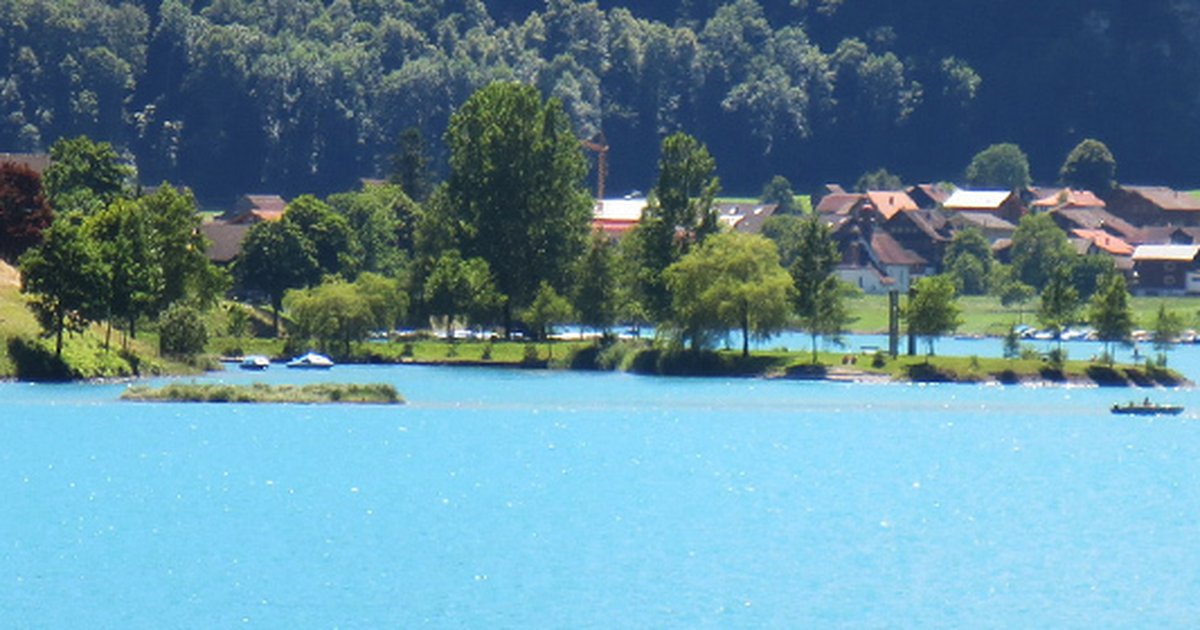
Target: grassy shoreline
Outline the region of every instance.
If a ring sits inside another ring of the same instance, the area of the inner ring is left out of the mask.
[[[417,341],[357,344],[351,356],[337,358],[341,364],[417,365],[596,371],[622,371],[644,375],[764,378],[873,382],[917,382],[1090,385],[1120,387],[1174,387],[1192,384],[1175,370],[1128,364],[1107,365],[1083,360],[1067,360],[1060,367],[1040,358],[1012,359],[965,356],[900,356],[893,359],[881,353],[849,352],[820,352],[814,365],[810,350],[759,350],[744,358],[738,351],[686,351],[665,349],[645,340],[600,345],[590,341],[557,341],[549,343],[446,341],[427,339]],[[258,346],[254,351],[282,358],[282,343],[275,349]]]
[[[747,360],[725,351],[694,355],[645,347],[636,350],[598,348],[590,341],[563,340],[550,343],[446,341],[422,338],[405,341],[357,343],[349,357],[336,357],[340,363],[406,364],[539,368],[624,370],[646,374],[815,378],[815,374],[833,380],[871,380],[1024,383],[1091,383],[1113,385],[1188,384],[1179,373],[1129,365],[1111,369],[1084,361],[1068,361],[1061,371],[1049,369],[1045,362],[963,357],[900,357],[877,367],[870,366],[872,356],[850,350],[820,354],[819,366],[809,366],[810,351],[759,350]],[[258,337],[212,337],[208,346],[211,356],[187,364],[157,355],[157,336],[151,326],[125,349],[121,333],[113,331],[110,348],[104,348],[105,329],[97,325],[82,334],[68,335],[62,360],[54,360],[52,341],[39,338],[40,330],[17,287],[0,287],[0,368],[0,379],[41,380],[96,380],[154,375],[192,375],[215,367],[213,357],[225,354],[261,354],[281,359],[291,358],[283,340]],[[1003,307],[988,297],[962,297],[963,323],[957,334],[999,337],[1014,323],[1033,319],[1029,313]],[[878,333],[886,329],[886,296],[858,296],[849,305],[858,318],[850,327],[855,333]],[[1200,298],[1135,298],[1131,301],[1136,324],[1145,328],[1162,302],[1192,323],[1200,309]],[[223,312],[216,310],[209,330],[226,329]],[[856,364],[841,366],[842,359],[854,356]]]

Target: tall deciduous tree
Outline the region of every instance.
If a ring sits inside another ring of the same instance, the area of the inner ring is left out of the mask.
[[[1042,213],[1023,216],[1013,234],[1011,254],[1015,276],[1022,282],[1037,289],[1045,287],[1051,276],[1061,270],[1070,271],[1077,256],[1066,235],[1055,223],[1050,215]]]
[[[1042,325],[1052,330],[1058,340],[1058,346],[1061,351],[1061,333],[1064,328],[1075,321],[1080,306],[1078,292],[1072,284],[1068,269],[1060,269],[1051,273],[1049,280],[1042,291],[1038,317]]]
[[[828,225],[821,219],[814,216],[800,221],[794,243],[791,247],[794,257],[788,269],[794,287],[793,298],[794,308],[802,327],[810,333],[813,353],[813,363],[817,361],[818,337],[828,334],[837,336],[848,320],[843,303],[844,292],[833,273],[841,258]]]
[[[867,172],[861,175],[857,181],[855,187],[860,192],[865,192],[871,190],[898,190],[904,185],[899,176],[892,174],[885,168],[880,168],[875,171]]]
[[[615,246],[603,233],[595,232],[592,237],[588,250],[578,263],[577,268],[574,298],[574,306],[579,316],[581,325],[597,330],[607,330],[616,319],[617,299]]]
[[[87,324],[103,315],[102,292],[98,289],[104,286],[108,272],[104,261],[94,242],[82,227],[68,220],[59,220],[46,231],[42,243],[26,252],[20,259],[22,274],[22,292],[32,296],[30,304],[44,331],[55,338],[55,357],[61,357],[64,331],[82,331]]]
[[[987,289],[987,281],[991,273],[994,261],[989,241],[978,228],[969,228],[956,232],[946,250],[943,260],[943,267],[953,278],[961,293],[971,295],[983,294]]]
[[[50,150],[51,163],[44,173],[43,184],[52,205],[58,212],[81,211],[89,212],[102,208],[124,194],[131,169],[120,162],[120,157],[109,143],[93,141],[84,135],[73,138],[63,138],[54,143]]]
[[[1151,333],[1151,340],[1155,349],[1159,353],[1157,358],[1159,367],[1165,367],[1167,363],[1167,355],[1172,350],[1184,328],[1183,319],[1177,314],[1167,310],[1165,303],[1161,303],[1156,315],[1155,321]]]
[[[1060,170],[1060,177],[1063,183],[1073,188],[1089,190],[1101,195],[1108,193],[1116,184],[1116,161],[1112,153],[1102,141],[1088,138],[1082,141],[1069,153]]]
[[[1132,313],[1129,304],[1129,296],[1123,274],[1111,272],[1101,278],[1096,291],[1089,302],[1088,317],[1089,324],[1095,329],[1098,339],[1105,343],[1105,356],[1110,366],[1113,361],[1111,345],[1115,342],[1128,343],[1133,329]]]
[[[293,223],[281,221],[256,223],[248,232],[235,268],[235,272],[241,286],[247,289],[260,291],[267,296],[273,310],[273,326],[275,336],[279,335],[279,314],[286,290],[311,285],[318,280],[320,272],[311,244]]]
[[[464,257],[480,257],[488,263],[506,300],[503,309],[506,330],[511,327],[513,309],[529,304],[542,281],[565,288],[571,263],[583,252],[590,222],[592,202],[583,185],[587,164],[561,103],[553,99],[544,103],[535,88],[511,83],[494,83],[473,94],[453,116],[445,137],[450,150],[450,174],[447,184],[448,207],[461,229],[458,236]]]
[[[682,131],[663,139],[658,168],[658,177],[650,201],[632,235],[632,252],[635,260],[637,289],[643,307],[654,319],[665,320],[670,316],[671,300],[664,275],[665,270],[689,251],[693,243],[701,242],[719,229],[714,203],[715,196],[719,190],[715,161],[702,143]]]
[[[290,202],[282,221],[296,226],[298,230],[311,243],[313,254],[322,274],[330,275],[339,274],[349,277],[355,276],[358,272],[362,256],[362,250],[348,220],[343,216],[337,213],[326,203],[311,195],[304,195]]]
[[[419,127],[409,127],[401,132],[398,140],[396,153],[391,157],[391,171],[389,177],[390,182],[399,186],[411,198],[418,201],[425,200],[432,188],[430,179],[428,150],[423,136]]]
[[[197,211],[196,201],[191,192],[163,184],[152,193],[137,199],[137,206],[147,218],[151,232],[151,246],[155,264],[160,267],[163,278],[161,290],[158,294],[154,306],[156,313],[177,302],[187,301],[202,309],[210,308],[229,287],[228,273],[214,266],[205,254],[207,243],[200,231],[201,218]]]
[[[569,322],[574,316],[574,310],[568,300],[560,295],[549,283],[543,282],[531,305],[523,312],[522,317],[537,339],[548,340],[549,328],[554,325]]]
[[[1030,185],[1030,170],[1028,158],[1018,145],[1010,143],[993,144],[976,154],[966,169],[966,179],[972,186],[1002,188],[1013,190],[1025,188]]]
[[[740,330],[743,338],[742,355],[748,357],[750,337],[767,338],[783,329],[790,317],[789,298],[792,280],[778,262],[778,254],[772,242],[761,236],[736,233],[723,233],[713,237],[669,267],[665,273],[672,297],[674,316],[671,323],[682,339],[696,349],[732,329]]]
[[[118,200],[88,217],[85,223],[86,230],[106,264],[106,282],[95,287],[98,298],[105,304],[105,316],[111,322],[115,319],[126,323],[128,338],[136,338],[136,325],[139,318],[156,313],[155,306],[164,288],[165,280],[161,258],[157,256],[155,238],[151,224],[152,218],[139,203],[127,200]]]
[[[784,177],[776,174],[764,187],[759,199],[766,204],[777,204],[776,213],[786,215],[795,214],[798,210],[793,189],[790,182]]]
[[[913,286],[915,293],[903,310],[910,333],[925,339],[929,355],[934,354],[934,344],[937,338],[953,332],[961,324],[961,310],[956,301],[956,292],[953,281],[944,275],[920,278]]]
[[[30,247],[40,242],[42,231],[48,228],[53,218],[53,213],[43,193],[40,175],[26,166],[8,162],[0,162],[0,258],[12,262]]]
[[[286,293],[284,304],[296,327],[296,336],[300,338],[316,338],[324,351],[338,344],[344,357],[351,353],[351,343],[363,339],[371,328],[380,324],[367,298],[357,286],[340,279],[336,279],[308,289],[291,290]]]
[[[465,315],[471,323],[483,323],[490,313],[495,313],[502,305],[505,298],[496,291],[494,278],[486,261],[481,258],[463,259],[458,251],[453,249],[445,252],[436,262],[424,285],[423,298],[426,307],[431,313],[445,318],[448,339],[453,339],[453,327],[455,318]]]

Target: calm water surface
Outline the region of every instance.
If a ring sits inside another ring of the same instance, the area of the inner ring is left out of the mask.
[[[1146,392],[1056,387],[861,385],[754,380],[701,380],[489,369],[340,366],[329,373],[216,374],[203,380],[297,382],[324,380],[392,382],[411,400],[406,407],[167,405],[118,403],[123,385],[0,385],[0,614],[5,628],[303,628],[1086,627],[1195,627],[1200,621],[1200,393],[1189,390],[1152,391],[1156,399],[1188,405],[1184,416],[1166,419],[1113,418],[1108,405]],[[1189,349],[1172,360],[1200,365]]]

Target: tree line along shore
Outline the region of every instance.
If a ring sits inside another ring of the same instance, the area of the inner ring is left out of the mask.
[[[111,145],[80,137],[56,141],[43,175],[20,165],[0,163],[0,256],[17,265],[21,296],[14,293],[6,364],[17,376],[66,378],[198,369],[211,365],[213,338],[274,338],[285,354],[315,348],[350,360],[373,331],[433,327],[451,336],[463,326],[543,342],[554,326],[569,323],[599,332],[629,326],[655,329],[654,352],[668,362],[725,365],[710,358],[725,338],[738,339],[740,365],[752,365],[751,340],[769,339],[783,330],[801,330],[810,336],[809,364],[823,361],[817,349],[892,307],[857,308],[872,302],[834,274],[842,256],[824,219],[795,209],[780,216],[767,236],[728,230],[714,208],[720,185],[715,161],[704,144],[682,131],[662,139],[656,176],[641,217],[619,241],[591,228],[593,199],[583,186],[588,166],[561,101],[542,98],[536,88],[515,83],[493,83],[477,91],[451,116],[445,132],[450,174],[418,199],[402,183],[372,185],[322,199],[307,195],[292,201],[277,217],[252,224],[233,266],[221,267],[207,257],[195,200],[185,187],[140,188]],[[1014,263],[1002,266],[977,247],[980,235],[963,229],[947,247],[947,259],[973,259],[989,268],[1012,326],[1027,317],[1056,332],[1082,321],[1107,345],[1098,363],[1113,369],[1111,345],[1130,341],[1136,320],[1123,276],[1110,267],[1082,276],[1061,235],[1040,230],[1038,214],[1013,239]],[[918,279],[889,319],[897,319],[934,354],[936,339],[963,328],[965,274],[952,272]],[[1155,337],[1154,369],[1165,370],[1169,347],[1193,317],[1160,307],[1153,317],[1137,322]],[[1051,370],[1062,370],[1069,358],[1061,347],[1050,354]]]

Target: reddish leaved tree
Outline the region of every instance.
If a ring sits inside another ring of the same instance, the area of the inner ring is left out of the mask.
[[[24,165],[0,161],[0,258],[12,263],[27,249],[41,242],[43,230],[51,224],[53,212],[43,193],[41,179],[37,172]]]

